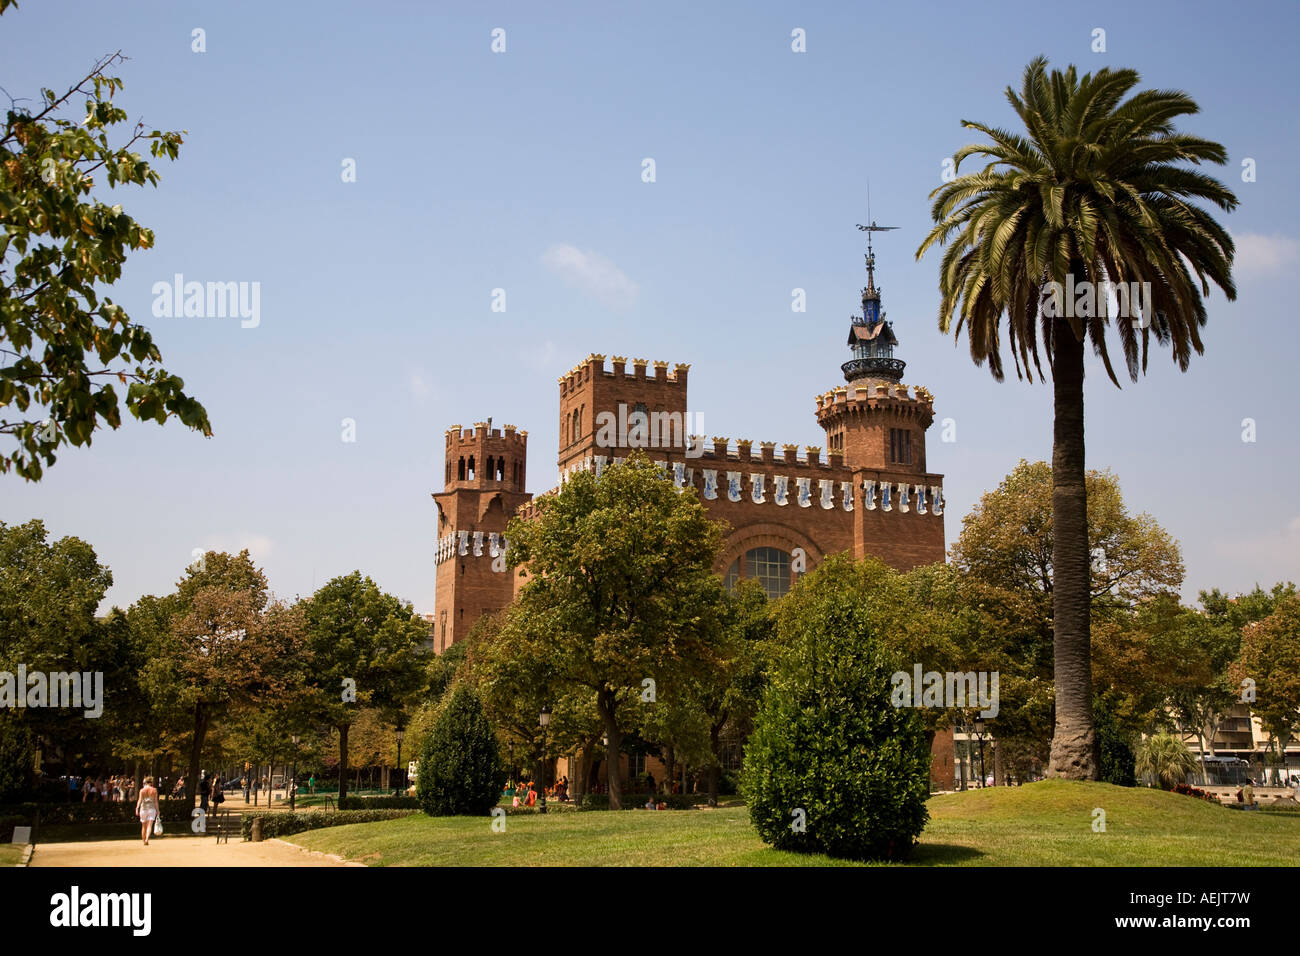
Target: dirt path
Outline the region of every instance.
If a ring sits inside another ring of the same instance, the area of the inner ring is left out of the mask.
[[[233,841],[219,844],[214,838],[164,837],[153,839],[147,848],[138,839],[71,843],[43,843],[36,846],[30,865],[34,867],[142,867],[153,866],[176,867],[250,867],[259,866],[305,867],[358,866],[363,864],[343,862],[338,856],[306,850],[281,840],[270,840],[259,843]]]

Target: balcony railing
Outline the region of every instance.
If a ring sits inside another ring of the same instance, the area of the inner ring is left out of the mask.
[[[869,358],[856,358],[844,363],[841,367],[846,379],[850,381],[873,374],[884,377],[901,378],[906,364],[903,360],[890,357],[873,357]]]

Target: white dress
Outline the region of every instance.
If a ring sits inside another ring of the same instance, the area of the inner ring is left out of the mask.
[[[140,801],[139,814],[141,821],[150,823],[154,821],[158,814],[157,800],[156,796],[142,796]]]

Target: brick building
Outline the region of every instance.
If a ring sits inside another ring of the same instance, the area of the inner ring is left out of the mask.
[[[831,554],[875,555],[900,571],[945,559],[942,476],[927,469],[926,433],[934,418],[933,396],[926,388],[901,384],[905,362],[894,354],[899,340],[882,310],[869,242],[861,314],[852,317],[848,331],[849,360],[840,367],[845,382],[814,398],[816,420],[825,433],[825,447],[784,444],[778,455],[776,443],[692,435],[687,393],[689,365],[635,360],[591,354],[559,379],[559,470],[561,482],[579,469],[597,472],[641,448],[678,485],[695,487],[710,514],[730,527],[716,571],[730,582],[742,577],[757,578],[772,598],[786,593],[793,579]],[[465,637],[476,618],[510,604],[520,580],[505,573],[504,532],[510,516],[532,512],[531,495],[525,491],[526,431],[492,429],[490,419],[467,430],[458,425],[446,430],[445,489],[433,495],[438,507],[437,575],[434,638],[438,652]],[[953,770],[952,738],[936,740],[935,781],[951,786]]]

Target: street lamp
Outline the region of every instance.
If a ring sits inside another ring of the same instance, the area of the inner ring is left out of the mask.
[[[402,746],[404,738],[404,729],[399,725],[396,731],[397,753],[397,760],[399,772],[403,772],[403,785],[405,782],[405,778],[401,758],[402,750]]]
[[[290,798],[291,812],[296,811],[296,768],[297,748],[300,742],[300,736],[296,733],[291,736],[291,740],[294,746],[294,754],[290,780],[289,784],[290,788]]]
[[[539,716],[539,722],[542,729],[542,766],[541,779],[539,783],[541,789],[539,813],[546,813],[546,786],[545,782],[546,772],[546,742],[547,730],[551,717],[551,709],[547,706],[543,706]]]
[[[985,723],[982,718],[977,717],[974,722],[975,731],[979,742],[980,764],[981,770],[980,787],[984,787],[986,780],[984,758],[984,744],[983,737],[985,729]]]

